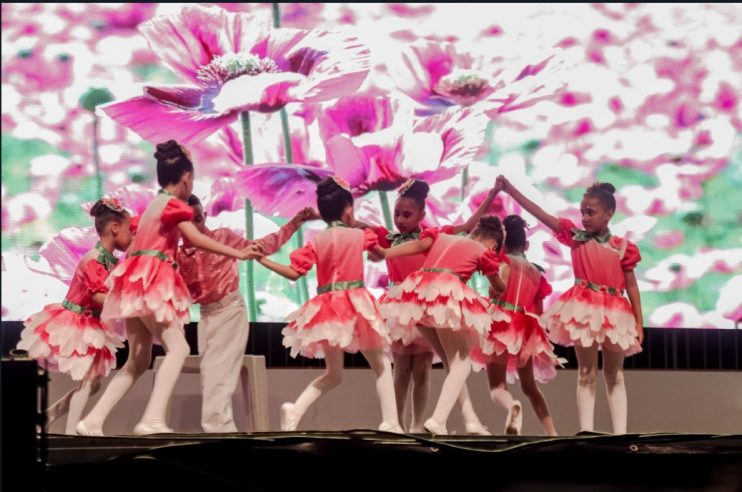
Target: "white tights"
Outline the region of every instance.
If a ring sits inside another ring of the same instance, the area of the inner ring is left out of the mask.
[[[91,396],[95,395],[100,388],[101,382],[101,378],[97,376],[92,376],[93,369],[91,365],[91,368],[77,387],[69,391],[61,398],[47,409],[48,422],[47,425],[50,425],[67,412],[67,420],[64,434],[75,435],[75,428],[82,417],[88,402]]]
[[[578,362],[577,403],[580,431],[594,431],[594,413],[598,366],[598,345],[594,344],[588,348],[575,347]],[[603,355],[603,369],[609,407],[614,434],[625,434],[627,430],[627,396],[623,371],[624,353],[620,351],[609,351],[604,348],[602,351]]]
[[[341,348],[331,347],[325,350],[325,362],[326,366],[325,373],[311,382],[299,396],[293,406],[292,413],[297,423],[306,412],[310,406],[341,383],[344,360],[344,352]],[[393,427],[399,427],[391,364],[380,349],[362,351],[374,374],[376,382],[376,390],[380,403],[383,422]]]
[[[130,389],[136,381],[149,367],[151,360],[151,353],[153,336],[161,340],[166,353],[163,362],[156,375],[151,395],[141,420],[142,423],[153,426],[166,425],[168,404],[186,357],[191,352],[180,324],[176,321],[169,325],[156,322],[153,317],[126,319],[126,329],[129,346],[129,356],[124,366],[114,377],[93,409],[84,420],[86,428],[100,431],[106,418],[115,406]]]

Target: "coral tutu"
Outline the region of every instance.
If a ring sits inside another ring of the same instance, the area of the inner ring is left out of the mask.
[[[382,318],[377,300],[363,287],[344,290],[334,290],[320,294],[310,300],[289,316],[289,324],[281,331],[284,337],[283,345],[291,350],[291,357],[299,355],[312,358],[323,358],[326,347],[336,347],[350,353],[355,353],[360,350],[387,348],[391,342],[387,328]]]
[[[625,297],[602,290],[597,291],[579,283],[566,292],[551,306],[546,310],[543,316],[550,338],[553,342],[565,346],[579,345],[587,348],[594,343],[600,344],[609,343],[619,347],[630,355],[640,352],[641,348],[636,343],[636,323],[632,308]]]
[[[556,367],[567,361],[557,357],[538,316],[525,312],[505,310],[493,305],[491,309],[493,320],[489,333],[483,338],[481,346],[472,350],[471,357],[476,370],[491,362],[507,363],[507,381],[512,384],[518,377],[517,370],[527,364],[531,359],[536,380],[543,383],[548,382],[556,376]]]
[[[488,331],[491,320],[488,310],[488,301],[465,284],[454,273],[423,271],[417,271],[408,276],[403,282],[389,289],[382,307],[382,313],[387,321],[398,327],[393,336],[396,340],[414,340],[417,325],[441,329],[464,330],[469,332],[471,341],[476,344]]]
[[[91,368],[94,376],[106,376],[116,365],[115,351],[123,346],[123,338],[111,327],[102,323],[100,319],[87,312],[80,314],[67,309],[60,304],[48,305],[40,312],[27,319],[17,348],[28,351],[30,357],[34,358],[50,370],[66,373],[77,381],[82,380]]]
[[[104,321],[129,318],[154,316],[157,322],[170,324],[174,321],[186,325],[190,320],[189,309],[191,298],[184,280],[174,267],[171,261],[164,261],[154,256],[136,256],[127,258],[112,271],[106,283],[110,289],[101,316]]]

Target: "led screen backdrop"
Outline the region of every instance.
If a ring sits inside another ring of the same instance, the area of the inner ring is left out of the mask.
[[[196,165],[195,192],[205,205],[209,227],[227,226],[245,234],[244,198],[252,199],[255,237],[273,232],[301,206],[313,204],[314,186],[307,176],[341,175],[351,182],[356,196],[356,217],[371,224],[385,224],[384,201],[393,209],[397,187],[409,177],[425,178],[432,186],[427,209],[427,225],[443,225],[467,220],[501,172],[550,212],[579,222],[578,205],[585,187],[597,180],[615,184],[618,208],[610,229],[638,243],[643,259],[637,271],[647,326],[732,328],[742,314],[742,168],[740,89],[742,85],[742,8],[738,5],[655,4],[514,5],[390,4],[279,4],[280,28],[273,27],[274,4],[2,4],[2,319],[20,320],[63,297],[80,253],[97,241],[87,209],[100,193],[122,197],[133,213],[140,213],[157,190],[152,145],[171,136],[187,143]],[[259,320],[282,321],[306,295],[302,288],[254,264],[255,293]],[[573,283],[569,252],[528,214],[531,259],[545,268],[557,295]],[[244,124],[239,114],[249,108],[254,170],[245,175]],[[384,264],[369,264],[365,281],[379,296],[387,282]],[[490,211],[503,217],[521,210],[506,196],[498,197]],[[325,226],[320,222],[303,227],[304,241]],[[274,256],[286,264],[295,238]],[[280,108],[284,107],[289,138],[285,140]],[[312,272],[306,285],[311,296],[317,284]],[[480,278],[472,281],[485,292]]]

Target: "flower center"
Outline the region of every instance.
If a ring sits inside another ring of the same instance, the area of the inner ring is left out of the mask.
[[[230,80],[243,75],[249,75],[253,76],[263,73],[271,73],[279,71],[278,67],[272,59],[268,58],[261,58],[255,55],[247,53],[229,53],[216,57],[207,65],[200,68],[197,75],[197,78],[207,83],[214,83],[221,85]]]
[[[473,103],[484,95],[491,87],[489,81],[473,70],[460,69],[456,69],[440,79],[433,89],[439,95],[453,99],[458,103],[464,105],[468,105]]]

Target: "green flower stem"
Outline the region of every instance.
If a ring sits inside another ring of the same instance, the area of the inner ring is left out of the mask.
[[[257,307],[255,295],[254,274],[254,261],[243,261],[243,265],[246,281],[246,301],[248,308],[249,320],[253,322],[257,321]],[[245,111],[240,114],[242,129],[242,136],[244,160],[244,165],[252,165],[254,161],[251,136],[250,119],[249,112]],[[251,241],[254,237],[253,208],[249,199],[245,199],[245,204],[246,230],[246,238]]]
[[[383,213],[386,227],[389,231],[393,231],[393,224],[390,207],[386,191],[379,191],[379,195]]]

